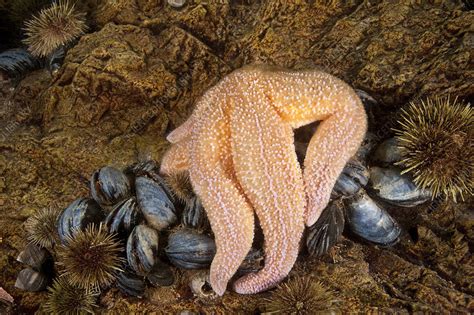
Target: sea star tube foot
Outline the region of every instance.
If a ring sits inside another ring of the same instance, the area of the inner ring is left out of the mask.
[[[327,204],[334,184],[347,161],[355,153],[363,138],[367,127],[366,115],[361,102],[354,91],[342,81],[326,73],[318,71],[291,71],[259,66],[251,66],[232,72],[202,96],[190,118],[167,137],[174,144],[163,158],[161,172],[167,174],[183,170],[188,167],[193,188],[202,200],[216,238],[217,252],[211,266],[210,276],[211,286],[220,296],[225,292],[227,284],[247,254],[252,244],[254,229],[254,210],[258,217],[265,237],[265,267],[257,273],[244,276],[235,282],[234,287],[238,293],[257,293],[274,286],[286,276],[296,261],[299,243],[305,226],[313,224]],[[322,121],[310,142],[302,171],[297,161],[293,136],[293,129],[315,121]]]

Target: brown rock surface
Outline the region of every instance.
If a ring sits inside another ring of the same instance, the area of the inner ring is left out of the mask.
[[[3,84],[0,94],[0,262],[0,285],[13,295],[17,304],[9,311],[15,313],[32,313],[45,298],[45,293],[28,293],[13,288],[16,276],[22,267],[14,260],[25,244],[24,222],[33,211],[55,204],[63,208],[74,199],[88,194],[88,179],[94,169],[109,164],[122,167],[144,158],[158,159],[166,148],[165,133],[178,125],[189,115],[197,98],[233,69],[249,63],[264,62],[298,69],[321,68],[342,78],[355,87],[363,89],[373,96],[386,108],[397,108],[414,97],[449,93],[471,101],[474,94],[473,39],[474,12],[465,10],[459,1],[190,1],[181,9],[174,9],[164,1],[132,0],[103,0],[92,16],[96,30],[85,36],[68,53],[63,66],[52,78],[45,70],[32,73],[15,88]],[[441,204],[435,212],[425,206],[414,209],[391,209],[405,230],[401,243],[388,250],[356,241],[349,235],[337,245],[332,254],[319,259],[301,257],[291,275],[311,274],[335,291],[341,311],[378,312],[472,312],[474,308],[473,267],[474,230],[473,199],[463,204]],[[229,291],[223,298],[213,301],[195,299],[187,287],[184,279],[168,289],[151,289],[144,300],[127,299],[114,288],[101,298],[101,306],[111,312],[152,310],[165,313],[186,310],[220,314],[263,310],[261,300],[271,293],[243,297]]]

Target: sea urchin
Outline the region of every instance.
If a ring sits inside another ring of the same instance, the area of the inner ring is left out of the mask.
[[[54,3],[48,8],[41,10],[40,13],[25,23],[25,29],[26,37],[23,42],[27,45],[29,50],[33,55],[43,57],[49,55],[61,46],[69,43],[83,34],[86,29],[85,14],[76,11],[74,4],[66,0],[61,0]]]
[[[398,164],[404,167],[403,173],[410,173],[414,178],[414,182],[421,188],[429,189],[434,197],[442,194],[455,200],[458,194],[464,201],[464,194],[473,194],[474,178],[474,112],[470,105],[459,102],[455,98],[453,102],[447,97],[440,97],[418,102],[411,102],[407,109],[402,110],[402,116],[399,122],[400,128],[395,130],[398,142],[401,149],[403,158]]]
[[[121,267],[124,260],[121,256],[123,245],[115,239],[114,235],[110,234],[103,225],[90,225],[84,230],[79,230],[71,236],[66,239],[66,243],[59,248],[58,253],[58,264],[64,268],[63,276],[67,277],[72,284],[82,288],[99,287],[109,286],[114,280]]]
[[[175,197],[180,201],[185,204],[191,203],[195,194],[192,186],[190,181],[189,172],[185,171],[174,174],[165,177],[165,181],[168,186]]]
[[[287,283],[279,285],[274,293],[272,293],[271,297],[265,300],[265,308],[266,314],[314,314],[331,310],[334,299],[332,292],[326,289],[321,283],[316,281],[310,277],[298,277],[292,279]]]
[[[55,207],[51,207],[49,208],[41,209],[31,216],[27,220],[25,224],[25,228],[28,234],[27,239],[32,243],[39,246],[47,248],[51,248],[57,239],[57,229],[56,225],[59,212]]]
[[[69,283],[68,279],[64,277],[60,277],[55,280],[52,286],[48,288],[49,293],[48,298],[44,306],[45,311],[49,314],[79,314],[94,313],[93,309],[95,306],[96,293],[90,290],[82,288],[78,288]]]

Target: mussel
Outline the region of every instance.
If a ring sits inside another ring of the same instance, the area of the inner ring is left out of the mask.
[[[208,225],[207,217],[199,197],[195,196],[190,200],[186,204],[182,214],[182,222],[184,226],[197,229],[202,228]]]
[[[384,140],[377,148],[376,148],[372,158],[373,161],[378,162],[384,164],[394,164],[402,159],[402,151],[398,145],[397,139],[394,137]]]
[[[87,225],[100,222],[104,219],[106,214],[101,208],[93,199],[85,198],[79,198],[70,204],[61,214],[58,221],[58,232],[61,242],[65,243],[67,238],[71,236],[74,230],[84,229]]]
[[[366,167],[358,160],[353,158],[348,161],[339,177],[336,182],[331,195],[332,198],[336,198],[342,196],[349,196],[353,195],[358,192],[360,188],[366,186],[368,181],[369,173]]]
[[[24,250],[20,252],[17,258],[17,261],[27,265],[37,271],[41,271],[42,267],[51,257],[50,253],[45,249],[31,243],[29,243]]]
[[[378,137],[374,134],[370,132],[367,132],[358,150],[354,156],[354,158],[356,158],[360,161],[367,161],[369,156],[374,149],[378,143]]]
[[[17,278],[14,286],[22,290],[31,291],[35,292],[45,290],[49,283],[51,279],[45,274],[39,271],[34,270],[30,268],[26,268],[21,270]]]
[[[91,178],[90,183],[91,194],[94,200],[101,205],[111,205],[121,200],[130,196],[131,192],[131,188],[130,183],[126,175],[122,171],[110,166],[106,166],[94,172]]]
[[[148,273],[146,277],[150,284],[156,287],[173,285],[174,279],[174,275],[170,267],[164,263],[160,261],[158,261],[153,267],[151,271]]]
[[[150,272],[158,260],[158,232],[154,229],[145,225],[138,225],[133,229],[128,238],[126,249],[127,260],[130,267],[139,275],[145,275]]]
[[[111,233],[116,233],[120,235],[126,235],[138,224],[139,224],[143,216],[139,208],[135,197],[131,197],[120,202],[112,208],[111,212],[106,216],[105,223]]]
[[[387,168],[375,167],[370,168],[370,177],[369,181],[371,192],[373,192],[376,196],[384,201],[394,205],[405,207],[412,207],[430,200],[431,196],[429,191],[417,188],[411,178],[408,174],[401,174],[401,170],[397,167],[391,166]]]
[[[142,298],[144,294],[146,287],[145,278],[141,276],[137,275],[130,270],[126,270],[119,273],[117,277],[117,286],[120,291],[130,296]]]
[[[166,254],[171,262],[177,267],[187,269],[200,269],[209,267],[216,252],[216,248],[214,240],[208,236],[189,229],[182,229],[174,232],[169,236],[168,244],[165,250]]]
[[[141,177],[145,177],[151,179],[161,187],[169,199],[173,202],[175,201],[173,196],[174,196],[171,190],[166,183],[166,182],[162,177],[159,172],[160,167],[152,160],[148,160],[143,162],[138,163],[132,166],[129,170],[136,178]]]
[[[164,229],[176,222],[177,218],[174,205],[166,188],[164,183],[158,182],[145,176],[140,176],[135,180],[137,199],[138,203],[146,220],[149,225],[158,230]]]
[[[336,244],[343,232],[345,223],[344,216],[344,211],[343,204],[339,201],[333,201],[323,211],[317,222],[308,228],[308,233],[306,237],[306,246],[310,255],[320,256],[328,252],[329,249]]]
[[[236,273],[237,276],[239,276],[250,273],[254,273],[262,269],[264,260],[264,254],[263,249],[261,249],[251,248],[251,249],[239,267]]]
[[[365,190],[361,189],[357,194],[346,201],[345,214],[347,222],[352,232],[364,239],[377,244],[388,246],[395,244],[398,240],[401,230],[396,221],[389,215],[387,211],[382,208],[366,194]]]

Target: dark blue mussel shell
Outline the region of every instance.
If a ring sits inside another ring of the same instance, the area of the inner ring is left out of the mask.
[[[401,174],[401,169],[397,167],[391,166],[387,168],[377,167],[370,168],[370,173],[369,190],[378,198],[386,202],[396,206],[407,207],[413,207],[423,203],[431,199],[431,193],[427,190],[418,188],[411,178],[408,174]]]
[[[143,216],[139,208],[135,197],[131,197],[120,202],[113,207],[111,211],[107,216],[104,223],[108,226],[109,232],[118,234],[122,236],[127,236],[134,227],[139,224],[143,217]]]
[[[189,229],[183,229],[173,232],[169,237],[168,244],[165,250],[166,254],[171,262],[177,267],[187,269],[200,269],[209,267],[216,253],[216,248],[214,240],[207,235],[201,234],[196,231]]]
[[[352,157],[345,166],[343,170],[337,180],[331,194],[331,198],[335,198],[343,196],[351,196],[358,192],[361,188],[367,185],[369,178],[369,172],[365,165],[358,160]]]
[[[104,219],[106,214],[103,210],[93,199],[85,198],[79,198],[73,202],[63,211],[58,220],[58,232],[61,242],[65,243],[67,238],[72,235],[73,232],[77,230],[83,230],[88,225],[94,223],[98,224]]]
[[[101,205],[112,205],[130,196],[131,194],[131,186],[128,178],[122,171],[110,166],[106,166],[94,172],[91,178],[90,183],[91,194],[94,200]]]
[[[308,233],[306,239],[306,245],[310,255],[320,256],[328,252],[329,249],[336,244],[343,232],[345,223],[343,206],[341,202],[331,202],[323,211],[319,219],[313,225],[308,228]]]
[[[398,241],[401,231],[400,227],[394,219],[390,216],[386,210],[381,207],[367,195],[365,191],[362,190],[346,202],[345,215],[346,213],[346,220],[352,232],[364,239],[377,244],[388,246],[394,245]]]
[[[182,222],[183,226],[191,228],[200,229],[207,227],[209,224],[204,208],[201,201],[199,197],[195,196],[189,200],[186,204],[182,214]]]
[[[130,270],[124,270],[118,274],[117,279],[117,286],[120,291],[130,296],[142,298],[144,294],[146,287],[145,278],[136,274]]]
[[[177,217],[175,213],[175,208],[172,200],[171,195],[163,181],[157,181],[144,176],[136,177],[135,184],[136,194],[138,203],[147,222],[150,226],[158,230],[162,230],[168,227],[177,221]]]
[[[138,225],[133,230],[129,236],[127,241],[126,250],[127,260],[129,265],[133,271],[140,275],[145,275],[150,272],[158,260],[158,243],[159,239],[158,232],[154,229],[145,225]]]

